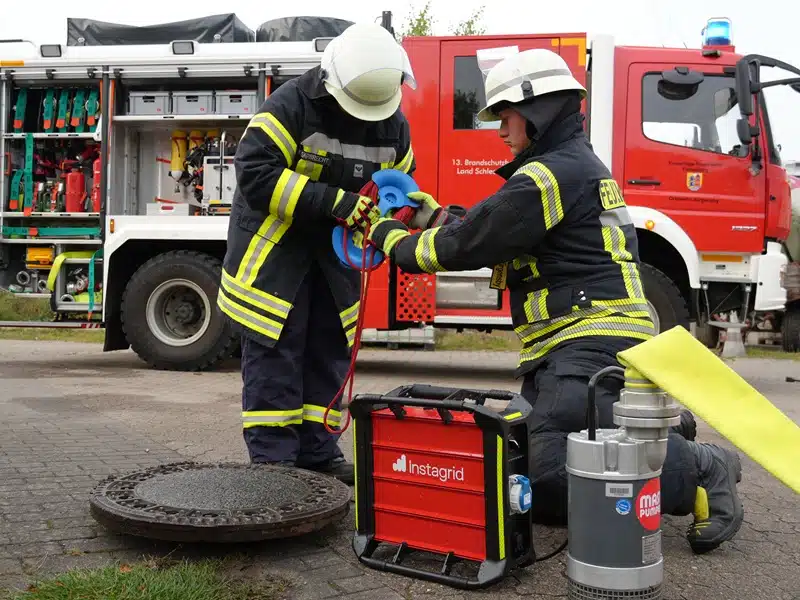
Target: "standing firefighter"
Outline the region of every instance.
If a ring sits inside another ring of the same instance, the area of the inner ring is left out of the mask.
[[[533,512],[538,522],[565,523],[567,513],[566,449],[568,432],[584,430],[589,378],[605,366],[618,365],[615,354],[652,337],[655,333],[639,273],[637,238],[619,187],[592,149],[582,127],[581,101],[587,94],[560,57],[549,50],[535,49],[516,54],[493,66],[486,79],[487,107],[477,115],[481,121],[502,120],[499,134],[516,158],[496,172],[507,181],[497,192],[465,213],[442,209],[432,197],[419,191],[408,195],[422,203],[408,224],[423,231],[412,235],[401,220],[382,218],[370,230],[369,239],[402,269],[411,273],[468,270],[491,266],[497,287],[510,289],[512,320],[522,345],[516,377],[523,377],[522,393],[534,407],[535,425],[530,442],[532,457]],[[687,410],[670,436],[661,481],[663,513],[696,516],[687,536],[695,553],[708,551],[734,536],[744,517],[736,489],[741,469],[738,456],[722,448],[694,442],[694,419]],[[597,384],[598,427],[613,427],[612,404],[617,401],[621,383],[608,377]]]
[[[399,109],[402,83],[416,87],[406,53],[389,32],[375,24],[354,24],[330,42],[323,54],[321,65],[280,86],[267,98],[249,124],[236,153],[237,190],[232,207],[218,305],[242,333],[243,434],[252,462],[285,464],[325,472],[350,483],[354,473],[322,419],[327,407],[338,393],[347,373],[359,309],[360,273],[339,264],[331,244],[332,228],[341,223],[354,229],[378,218],[371,174],[382,168],[395,168],[410,174],[415,168],[408,123]],[[334,430],[341,418],[338,404],[327,415],[327,426]]]

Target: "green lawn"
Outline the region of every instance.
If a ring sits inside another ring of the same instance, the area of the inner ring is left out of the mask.
[[[515,333],[506,331],[497,331],[490,334],[474,332],[458,333],[454,331],[445,330],[436,332],[436,350],[511,351],[515,352],[519,350],[520,345]],[[40,340],[45,341],[55,340],[80,342],[101,343],[104,337],[103,330],[36,329],[32,328],[0,328],[0,339]],[[7,320],[46,321],[54,318],[46,299],[24,299],[0,290],[0,321]],[[756,358],[773,358],[800,361],[800,353],[788,353],[765,346],[756,348],[748,347],[748,356]]]
[[[271,577],[258,580],[246,580],[232,577],[229,573],[235,565],[232,560],[170,561],[156,559],[134,564],[117,564],[97,569],[76,569],[45,579],[34,581],[24,591],[6,593],[7,600],[230,600],[277,600],[283,598],[291,583],[281,578]]]

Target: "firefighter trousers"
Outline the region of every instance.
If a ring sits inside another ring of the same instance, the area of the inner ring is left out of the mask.
[[[533,407],[534,425],[531,434],[531,459],[532,513],[534,521],[541,524],[565,525],[567,521],[567,476],[566,471],[567,435],[585,429],[589,379],[599,370],[608,366],[620,366],[614,353],[598,350],[596,342],[590,349],[577,341],[568,346],[551,351],[544,362],[524,376],[521,393]],[[683,516],[693,513],[698,477],[695,459],[688,443],[680,434],[670,432],[661,478],[662,513]],[[597,382],[595,399],[599,415],[598,428],[615,428],[612,415],[612,406],[619,398],[622,380],[612,377],[604,377]]]
[[[338,311],[327,282],[320,268],[314,263],[302,283],[279,340],[274,347],[265,347],[242,333],[241,372],[242,376],[243,436],[252,462],[286,462],[301,468],[309,468],[343,456],[337,444],[338,436],[328,432],[322,422],[325,410],[341,387],[349,367],[350,356]],[[328,413],[327,422],[329,428],[337,429],[341,421],[340,398]]]

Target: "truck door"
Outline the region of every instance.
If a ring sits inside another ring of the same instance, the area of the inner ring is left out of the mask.
[[[674,70],[676,65],[633,63],[629,69],[625,134],[623,189],[628,204],[651,207],[668,215],[686,231],[700,251],[761,252],[764,238],[765,215],[766,169],[755,175],[750,173],[751,159],[742,155],[735,122],[740,117],[735,95],[735,76],[724,74],[722,65],[689,65],[690,73],[702,74],[702,80],[692,85],[674,83],[663,73]],[[687,67],[677,67],[680,73]]]
[[[438,198],[441,203],[458,204],[469,207],[496,191],[504,181],[494,174],[495,170],[514,158],[496,133],[500,122],[484,123],[477,120],[477,114],[485,105],[483,78],[477,62],[476,53],[478,49],[517,45],[520,51],[532,48],[546,48],[559,52],[560,37],[527,37],[517,39],[484,37],[471,40],[444,40],[441,45]],[[584,76],[583,70],[571,56],[565,58],[572,67],[577,78]],[[579,52],[580,48],[574,43],[568,51]]]

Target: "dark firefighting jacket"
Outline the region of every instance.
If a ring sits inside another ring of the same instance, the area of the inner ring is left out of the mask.
[[[353,343],[359,307],[360,273],[340,265],[332,246],[332,228],[338,224],[330,215],[334,199],[341,190],[357,193],[378,169],[395,168],[411,174],[415,168],[408,123],[399,109],[391,118],[378,122],[359,121],[341,110],[335,100],[325,89],[320,77],[320,67],[315,67],[301,76],[281,85],[264,102],[250,121],[239,143],[235,158],[237,184],[230,215],[227,246],[217,304],[224,314],[241,327],[242,332],[269,348],[278,340],[299,286],[314,261],[318,263],[331,289],[349,345]]]
[[[403,238],[392,248],[392,260],[404,271],[413,273],[493,268],[493,287],[509,289],[512,322],[522,344],[517,377],[534,368],[555,347],[574,341],[598,341],[606,347],[616,339],[645,340],[654,335],[639,271],[637,236],[618,185],[593,151],[582,128],[583,115],[574,114],[551,126],[535,145],[495,172],[507,181],[495,194],[485,199],[461,216],[443,212],[430,229]]]

